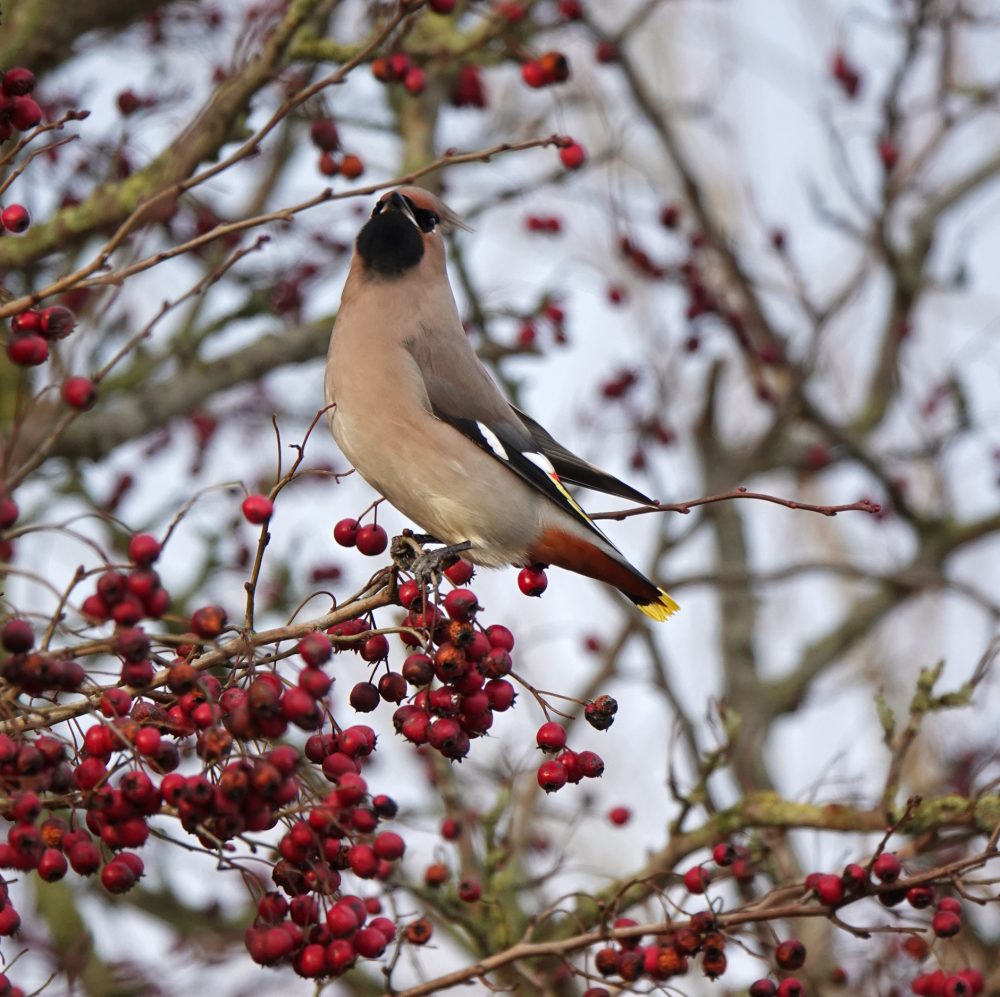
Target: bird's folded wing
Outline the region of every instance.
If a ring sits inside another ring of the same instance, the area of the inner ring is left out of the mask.
[[[585,526],[604,542],[617,551],[613,544],[593,522],[566,488],[552,462],[542,451],[523,450],[523,444],[519,443],[510,427],[499,425],[490,426],[484,421],[454,416],[434,407],[433,414],[460,432],[483,451],[501,463],[551,501]]]
[[[645,505],[654,505],[655,501],[631,486],[571,452],[556,441],[547,430],[525,413],[511,406],[529,432],[539,451],[549,459],[563,482],[613,495]]]

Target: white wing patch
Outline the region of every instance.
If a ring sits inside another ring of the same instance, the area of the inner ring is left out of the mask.
[[[507,452],[499,438],[487,425],[482,422],[477,421],[476,425],[485,440],[496,455],[504,461],[509,461],[509,457]],[[550,469],[554,474],[554,469],[549,465]]]

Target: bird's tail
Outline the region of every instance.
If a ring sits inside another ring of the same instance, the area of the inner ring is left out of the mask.
[[[656,588],[656,598],[652,601],[640,601],[638,597],[625,593],[643,614],[657,622],[661,622],[666,620],[679,610],[679,606],[676,602],[664,589]]]
[[[665,621],[680,608],[666,591],[656,585],[630,564],[609,543],[608,548],[571,533],[549,527],[529,552],[530,559],[540,563],[555,565],[607,583],[619,589],[646,616],[658,622]]]

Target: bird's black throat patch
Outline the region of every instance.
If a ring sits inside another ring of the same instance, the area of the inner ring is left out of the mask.
[[[356,241],[357,250],[367,268],[385,276],[398,276],[420,263],[424,253],[424,245],[421,233],[411,221],[398,211],[386,211],[372,217],[361,230]]]

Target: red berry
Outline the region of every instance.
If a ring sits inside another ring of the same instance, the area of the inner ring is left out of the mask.
[[[567,768],[557,760],[551,760],[543,763],[539,768],[537,774],[537,780],[540,787],[547,793],[552,793],[562,788],[568,780]]]
[[[711,880],[709,872],[702,866],[694,866],[686,871],[683,876],[683,880],[686,888],[691,894],[699,894],[704,893]]]
[[[148,757],[155,756],[160,749],[162,742],[162,736],[159,730],[154,727],[147,726],[139,729],[136,734],[134,742],[137,750],[143,755]]]
[[[308,667],[316,668],[329,660],[332,654],[332,645],[327,635],[317,632],[307,634],[300,640],[297,649]]]
[[[465,623],[469,622],[474,618],[480,607],[475,593],[468,589],[462,588],[457,588],[448,593],[444,600],[443,608],[451,619]]]
[[[274,508],[273,503],[267,496],[260,494],[252,494],[243,500],[241,508],[244,516],[250,524],[259,525],[265,522],[272,516]]]
[[[536,60],[531,60],[522,64],[521,69],[522,79],[529,87],[536,88],[544,87],[548,81],[547,76],[540,62]]]
[[[477,901],[481,898],[482,892],[482,886],[477,880],[462,880],[458,886],[458,895],[461,900],[468,903],[472,903]]]
[[[40,334],[50,341],[62,339],[69,335],[76,326],[76,315],[67,307],[60,305],[55,305],[44,309],[39,315],[40,329]]]
[[[39,104],[31,96],[23,95],[14,98],[12,104],[8,110],[10,124],[18,131],[26,131],[34,127],[42,121],[42,112]]]
[[[776,993],[777,988],[775,983],[768,979],[764,978],[756,981],[751,984],[748,990],[748,997],[773,997]]]
[[[340,163],[332,153],[325,151],[320,154],[318,161],[318,171],[325,176],[336,176],[340,171]]]
[[[15,934],[18,930],[21,924],[21,920],[17,912],[11,904],[7,903],[0,911],[0,936],[9,936]]]
[[[452,13],[456,4],[456,0],[429,0],[428,7],[434,13],[442,15],[446,15]]]
[[[79,411],[84,411],[92,407],[97,398],[97,388],[90,379],[83,377],[70,377],[62,384],[61,393],[63,399],[68,406]]]
[[[157,560],[161,552],[161,546],[158,540],[150,534],[146,533],[133,535],[128,546],[128,557],[133,563],[143,566],[147,566]]]
[[[52,882],[62,879],[68,870],[68,862],[61,850],[54,848],[47,848],[42,854],[37,867],[37,871],[41,879],[47,882]]]
[[[335,123],[329,118],[313,121],[310,127],[310,137],[314,145],[321,150],[327,152],[333,152],[338,150],[340,146],[339,134]]]
[[[5,497],[0,494],[0,530],[4,530],[8,529],[16,523],[19,515],[19,508],[16,502],[12,499]]]
[[[566,168],[572,170],[579,169],[585,163],[586,155],[584,148],[578,142],[573,142],[561,148],[559,153],[561,161]]]
[[[632,814],[631,810],[625,806],[615,806],[608,813],[608,818],[611,823],[617,826],[624,826],[631,820]]]
[[[543,569],[535,567],[525,567],[518,573],[518,585],[523,594],[532,597],[539,597],[547,589],[547,577]]]
[[[200,608],[193,613],[190,621],[192,630],[200,637],[210,639],[219,636],[225,628],[227,623],[227,613],[219,606],[211,605]]]
[[[616,44],[609,40],[602,40],[598,44],[595,50],[595,57],[597,62],[604,64],[611,63],[617,61],[619,54],[618,48]]]
[[[536,734],[536,743],[540,749],[548,753],[557,753],[565,747],[567,738],[566,730],[561,724],[554,722],[548,722],[541,725]]]
[[[363,162],[359,156],[352,154],[348,154],[343,157],[340,164],[340,174],[349,180],[354,179],[361,175],[364,171],[364,166]]]
[[[19,204],[12,204],[0,211],[0,224],[9,232],[16,234],[21,234],[27,230],[31,223],[30,215],[26,208]]]
[[[878,154],[883,166],[886,171],[892,171],[898,162],[900,154],[898,146],[890,138],[882,138],[878,144]]]
[[[804,964],[806,957],[806,949],[802,942],[796,939],[789,939],[779,944],[775,951],[775,961],[781,969],[794,971],[800,968]]]
[[[90,840],[82,840],[75,843],[68,849],[67,856],[70,865],[78,875],[92,875],[100,866],[100,854],[96,846]]]
[[[403,86],[409,93],[415,96],[421,94],[426,87],[427,79],[425,71],[421,68],[415,66],[408,69],[403,78]]]
[[[898,858],[894,853],[888,852],[883,852],[876,859],[872,867],[873,874],[881,881],[885,883],[894,883],[899,877],[902,870],[901,864]]]
[[[928,907],[933,903],[934,895],[933,887],[925,886],[914,886],[907,891],[906,898],[907,902],[913,907],[917,909],[923,909]]]
[[[937,903],[937,909],[951,912],[960,915],[962,911],[961,903],[957,898],[951,897],[944,897]]]
[[[515,639],[511,631],[507,627],[497,624],[487,627],[486,634],[489,642],[493,647],[502,649],[508,652],[513,650]]]
[[[129,864],[119,858],[116,858],[103,867],[100,877],[102,884],[109,893],[116,894],[124,893],[133,887],[139,878]]]
[[[2,73],[2,87],[4,94],[11,97],[22,96],[32,92],[35,86],[36,80],[31,70],[23,67],[14,67]]]
[[[48,360],[49,352],[47,343],[41,336],[33,334],[13,338],[8,344],[6,352],[8,357],[13,364],[20,366],[38,366]]]
[[[35,636],[31,626],[27,621],[19,619],[10,619],[0,631],[0,642],[7,651],[17,654],[29,651],[34,644]]]
[[[364,958],[377,958],[383,954],[388,944],[383,933],[374,927],[365,927],[358,931],[352,940],[353,945],[358,954]]]
[[[337,543],[344,547],[355,547],[359,529],[359,525],[356,519],[345,518],[337,522],[334,528],[334,538]]]
[[[804,997],[805,993],[804,987],[800,981],[793,977],[789,977],[781,981],[776,991],[776,997]]]
[[[388,547],[388,537],[386,531],[380,526],[376,524],[367,524],[358,529],[356,536],[356,546],[361,553],[367,556],[376,556],[382,554]]]
[[[817,877],[813,885],[813,889],[820,902],[828,906],[833,906],[841,902],[844,896],[844,886],[840,876],[829,874],[824,874]]]
[[[377,835],[373,842],[373,848],[377,857],[388,861],[396,861],[402,857],[405,851],[405,842],[398,833],[386,831]]]
[[[370,712],[376,709],[380,701],[379,689],[371,682],[362,682],[355,685],[351,691],[349,699],[351,707],[359,712]]]
[[[945,938],[954,936],[960,932],[962,924],[960,915],[952,911],[939,909],[935,914],[932,920],[932,929],[937,937]]]
[[[465,559],[459,558],[444,571],[445,576],[456,586],[462,586],[467,584],[472,578],[474,574],[474,565]]]

